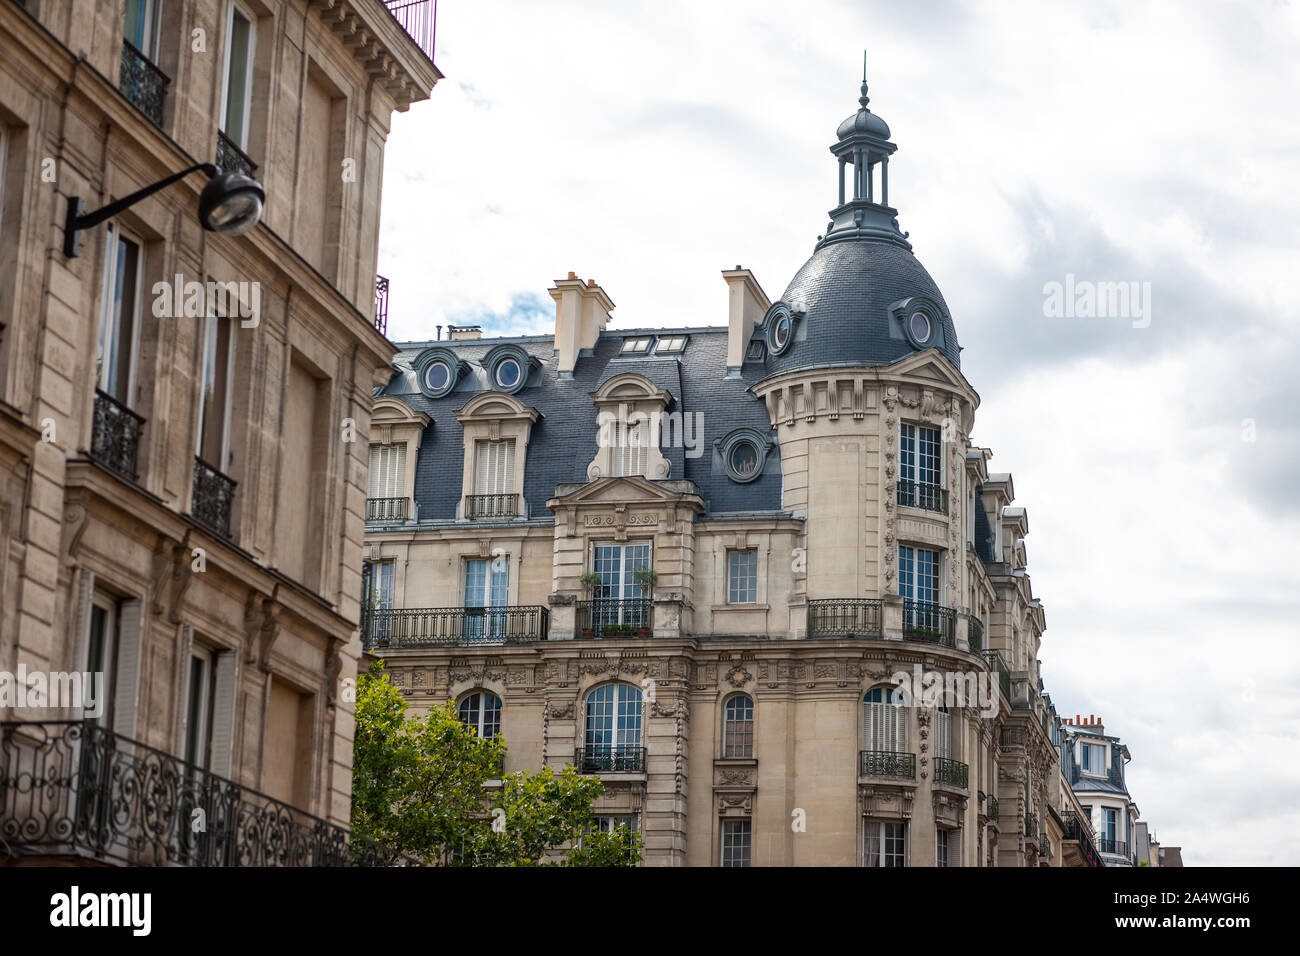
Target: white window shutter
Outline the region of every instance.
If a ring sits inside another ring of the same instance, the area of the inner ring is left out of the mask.
[[[233,745],[238,652],[224,651],[216,655],[210,765],[214,774],[228,778],[232,777]]]
[[[142,603],[138,600],[122,601],[119,622],[119,639],[117,651],[117,679],[113,718],[113,729],[115,733],[128,737],[136,737],[140,678],[142,666]]]

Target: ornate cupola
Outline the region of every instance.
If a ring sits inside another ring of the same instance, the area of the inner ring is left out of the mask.
[[[839,204],[830,213],[831,221],[819,245],[851,239],[872,239],[889,241],[910,249],[910,245],[898,226],[896,209],[889,206],[888,185],[889,158],[897,148],[889,139],[891,130],[883,119],[870,111],[864,56],[864,70],[858,111],[843,121],[837,129],[837,142],[829,148],[839,162]]]

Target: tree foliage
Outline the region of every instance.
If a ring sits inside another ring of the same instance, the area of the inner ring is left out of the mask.
[[[417,718],[407,718],[405,701],[377,662],[357,682],[352,824],[353,832],[428,862],[449,865],[536,866],[545,862],[574,866],[628,866],[640,861],[641,837],[621,826],[612,833],[590,832],[593,802],[604,792],[599,778],[580,775],[571,767],[505,775],[499,790],[486,788],[486,781],[496,779],[507,749],[501,736],[484,740],[461,721],[450,701]]]

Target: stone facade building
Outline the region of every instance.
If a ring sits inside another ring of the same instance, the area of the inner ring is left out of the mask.
[[[1028,521],[1009,474],[990,470],[991,451],[971,441],[980,397],[963,375],[955,324],[940,290],[916,258],[890,204],[888,169],[895,147],[886,124],[869,109],[865,81],[858,109],[837,130],[838,200],[812,254],[776,301],[744,267],[723,271],[729,302],[724,324],[613,331],[609,292],[572,272],[549,289],[557,307],[554,335],[483,339],[477,329],[456,329],[450,339],[404,344],[374,405],[367,498],[365,646],[380,657],[415,711],[451,699],[481,734],[503,733],[510,748],[505,771],[573,764],[604,779],[600,825],[624,822],[642,831],[647,865],[889,865],[1038,866],[1064,862],[1060,760],[1037,663],[1046,618],[1026,573]],[[989,693],[896,701],[898,673],[955,675]]]
[[[0,667],[5,675],[89,672],[107,680],[100,713],[30,697],[0,699],[0,846],[8,862],[58,854],[114,861],[220,864],[341,861],[350,811],[353,716],[346,683],[355,673],[371,392],[386,376],[395,350],[373,322],[383,153],[392,114],[428,97],[437,79],[427,21],[370,0],[6,0],[0,8],[0,360]],[[238,238],[204,230],[194,212],[204,177],[198,170],[80,234],[75,256],[64,251],[69,201],[79,198],[90,212],[204,161],[255,177],[266,191],[261,224]],[[208,829],[190,832],[195,810],[207,813]]]

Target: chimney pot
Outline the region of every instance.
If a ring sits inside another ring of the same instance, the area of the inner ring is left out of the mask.
[[[596,282],[593,278],[589,278],[587,283],[589,287],[593,288],[596,286]]]
[[[568,280],[575,280],[577,277],[575,271],[568,271]]]

